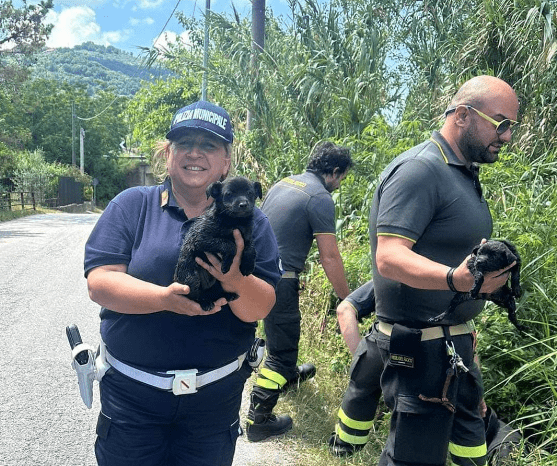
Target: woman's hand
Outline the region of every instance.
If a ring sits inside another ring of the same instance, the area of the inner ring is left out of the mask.
[[[230,269],[226,274],[222,273],[221,264],[218,258],[211,254],[207,254],[209,264],[196,257],[196,262],[214,277],[221,282],[223,289],[228,292],[236,293],[240,298],[229,303],[231,311],[241,320],[245,322],[253,322],[265,318],[275,303],[275,290],[273,286],[252,274],[244,277],[239,268],[244,247],[244,242],[240,231],[236,229],[233,232],[237,250]]]
[[[202,315],[210,315],[220,311],[222,307],[227,304],[226,299],[222,298],[218,299],[211,310],[207,311],[203,311],[198,303],[192,300],[187,297],[190,291],[190,286],[174,282],[165,289],[165,300],[167,304],[165,308],[170,311],[180,314],[191,316]]]

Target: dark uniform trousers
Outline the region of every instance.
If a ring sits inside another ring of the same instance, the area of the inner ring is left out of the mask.
[[[243,387],[252,370],[245,362],[241,369],[214,383],[200,389],[197,393],[177,396],[171,392],[165,391],[140,383],[121,374],[112,368],[106,373],[100,383],[101,409],[97,425],[97,436],[95,451],[98,464],[104,466],[227,466],[232,464],[237,438],[240,434],[239,412]]]
[[[285,384],[297,376],[297,365],[301,318],[299,306],[299,278],[282,278],[277,285],[276,294],[276,303],[264,321],[267,355],[264,365],[260,369],[252,391],[252,401],[255,406],[269,412],[273,409]]]
[[[369,439],[369,434],[381,394],[380,377],[383,370],[383,363],[376,341],[371,335],[367,335],[359,344],[354,355],[350,370],[348,386],[338,413],[338,420],[335,430],[336,435],[343,441],[350,444],[363,446]]]
[[[450,366],[444,337],[421,342],[413,368],[389,365],[390,353],[389,354],[390,337],[374,329],[369,338],[375,339],[384,367],[381,379],[381,385],[385,402],[392,411],[390,430],[385,447],[379,461],[379,466],[426,465],[445,466],[448,451],[454,465],[462,466],[485,465],[487,450],[485,440],[485,426],[478,409],[479,403],[483,396],[483,388],[479,369],[473,360],[474,352],[473,334],[460,335],[452,337],[456,350],[469,370],[452,377],[447,394],[450,403],[456,408],[454,413],[439,402],[427,401],[420,398],[440,399]]]

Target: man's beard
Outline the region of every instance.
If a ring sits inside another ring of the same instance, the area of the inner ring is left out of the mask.
[[[487,147],[480,145],[477,141],[476,127],[470,127],[461,140],[461,152],[468,162],[473,163],[494,163],[498,158],[498,154],[489,151],[489,144]]]

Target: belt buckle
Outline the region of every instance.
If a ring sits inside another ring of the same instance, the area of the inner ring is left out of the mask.
[[[190,369],[188,370],[178,370],[174,372],[174,376],[172,390],[175,395],[193,394],[197,392],[196,383],[198,369]]]

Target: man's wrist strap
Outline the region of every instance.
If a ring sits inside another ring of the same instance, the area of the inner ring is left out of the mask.
[[[456,293],[458,291],[455,287],[453,281],[453,275],[455,271],[455,268],[453,267],[449,269],[446,276],[446,280],[450,290]]]

